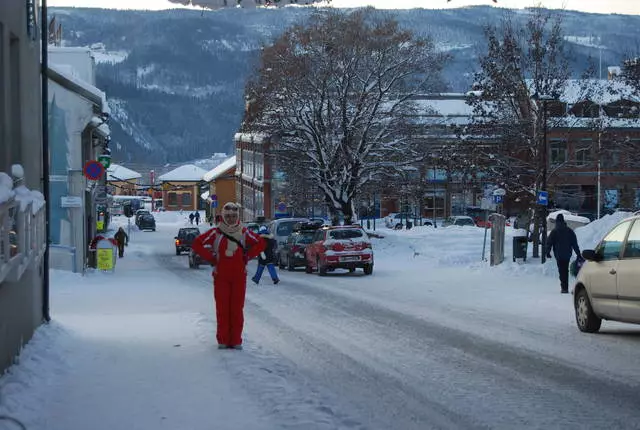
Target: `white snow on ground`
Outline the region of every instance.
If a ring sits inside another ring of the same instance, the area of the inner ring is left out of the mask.
[[[82,276],[52,270],[52,323],[37,330],[18,361],[0,380],[0,411],[21,420],[30,429],[72,430],[131,429],[213,429],[333,428],[322,413],[324,399],[309,389],[303,393],[290,380],[296,373],[251,343],[260,329],[247,323],[245,352],[215,350],[215,321],[210,289],[190,286],[188,281],[168,271],[153,257],[157,252],[171,252],[172,237],[180,226],[188,225],[187,212],[156,213],[158,232],[132,232],[130,245],[112,273],[95,272]],[[576,338],[566,326],[575,330],[570,296],[559,296],[554,261],[544,265],[530,257],[525,264],[511,262],[511,228],[507,229],[505,264],[493,268],[481,260],[485,230],[476,227],[420,228],[397,231],[382,227],[375,231],[385,237],[373,240],[376,269],[366,283],[356,277],[321,278],[300,273],[280,273],[283,283],[289,279],[353,297],[422,318],[421,302],[432,301],[427,318],[489,338],[497,325],[515,328],[502,331],[500,341],[557,354],[568,360],[579,360],[584,349],[570,347]],[[611,227],[629,214],[615,213],[576,231],[582,249],[592,248]],[[624,363],[624,356],[611,357],[599,350],[591,359],[591,365],[606,368],[609,360],[622,376],[636,374],[635,363]],[[544,323],[523,335],[521,331],[528,321],[539,321],[541,309],[545,309]],[[282,303],[278,311],[297,317],[296,303]],[[544,342],[550,334],[559,338],[554,346]],[[127,224],[127,218],[117,217],[113,227]],[[313,324],[302,319],[299,324]]]

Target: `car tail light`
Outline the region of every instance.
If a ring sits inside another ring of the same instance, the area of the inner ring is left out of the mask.
[[[291,250],[294,252],[301,252],[302,250],[302,249],[299,245],[296,245],[292,246]]]
[[[176,239],[175,242],[176,245],[180,245],[180,240]]]
[[[343,244],[339,243],[335,243],[332,245],[332,249],[335,251],[344,251],[345,248]]]
[[[372,247],[371,243],[364,243],[363,245],[363,249],[372,249]]]

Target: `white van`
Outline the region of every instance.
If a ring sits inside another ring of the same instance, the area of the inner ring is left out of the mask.
[[[302,222],[310,222],[309,218],[282,218],[271,221],[268,225],[269,231],[274,237],[277,243],[277,248],[275,254],[278,260],[279,251],[280,247],[285,244],[289,235],[293,232],[293,228],[295,224]]]

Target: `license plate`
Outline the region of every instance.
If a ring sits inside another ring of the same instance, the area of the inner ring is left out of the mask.
[[[346,257],[340,257],[339,261],[340,260],[342,262],[359,261],[360,259],[360,257],[358,256],[348,256]]]

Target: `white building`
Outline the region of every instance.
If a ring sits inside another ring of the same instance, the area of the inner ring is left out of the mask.
[[[86,163],[97,158],[107,147],[110,131],[107,123],[109,110],[104,93],[95,87],[95,62],[89,49],[50,47],[49,84],[49,101],[50,179],[51,214],[50,218],[51,258],[51,268],[82,272],[87,265],[88,248],[97,231],[106,229],[108,224],[106,213],[106,174],[97,181],[89,181],[85,178],[83,170]]]

